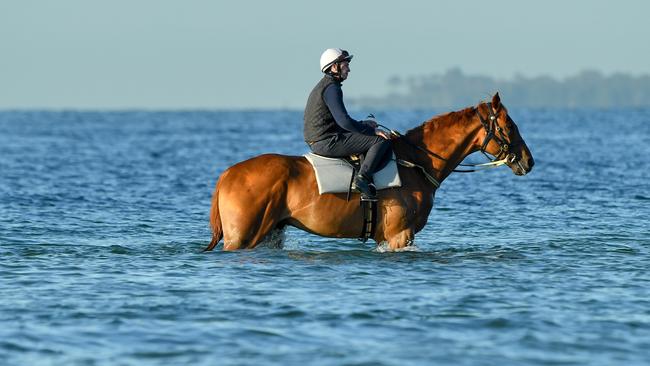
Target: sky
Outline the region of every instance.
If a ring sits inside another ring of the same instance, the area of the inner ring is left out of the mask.
[[[478,1],[402,0],[313,1],[309,0],[103,0],[0,0],[0,109],[239,109],[246,108],[277,109],[302,109],[311,89],[321,77],[318,62],[323,49],[334,47],[344,48],[354,54],[350,77],[344,84],[345,96],[354,97],[386,94],[389,90],[389,78],[445,73],[449,68],[458,67],[468,74],[480,74],[496,78],[548,75],[560,79],[590,68],[605,73],[625,72],[633,75],[650,74],[650,2],[638,0],[547,0],[543,1],[501,0]],[[478,97],[492,91],[477,91]]]

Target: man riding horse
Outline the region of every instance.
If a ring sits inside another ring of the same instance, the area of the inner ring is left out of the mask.
[[[343,102],[342,83],[348,77],[350,70],[349,64],[353,56],[345,50],[331,47],[323,52],[320,59],[321,72],[325,74],[312,90],[309,96],[304,113],[304,138],[312,152],[322,156],[339,158],[359,154],[365,154],[362,164],[352,184],[352,188],[361,193],[362,199],[371,200],[375,198],[376,192],[373,182],[373,175],[378,169],[380,162],[390,148],[389,135],[384,131],[377,129],[377,123],[371,120],[359,121],[350,118]]]
[[[413,244],[416,233],[420,232],[428,222],[436,190],[440,185],[468,155],[480,151],[492,159],[491,165],[507,165],[515,175],[525,175],[533,168],[534,160],[516,125],[497,93],[488,101],[464,109],[435,116],[392,141],[371,122],[354,120],[349,117],[342,101],[341,83],[348,77],[351,55],[340,49],[325,50],[321,59],[321,70],[326,74],[311,93],[305,112],[305,139],[315,153],[328,156],[341,157],[356,153],[367,153],[359,174],[355,178],[353,187],[363,195],[372,196],[371,178],[383,157],[391,148],[401,163],[398,168],[402,184],[399,188],[382,190],[378,194],[376,225],[370,236],[377,244],[386,243],[391,250],[400,250]],[[359,238],[360,229],[365,226],[364,205],[351,201],[344,192],[320,194],[317,179],[312,165],[305,156],[292,156],[268,153],[251,158],[233,165],[221,173],[214,190],[210,212],[212,239],[206,250],[213,250],[223,237],[223,250],[252,249],[277,232],[281,233],[287,225],[318,235],[335,238]]]

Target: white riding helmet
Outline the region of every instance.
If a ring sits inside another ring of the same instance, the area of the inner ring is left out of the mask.
[[[324,73],[334,64],[338,62],[347,61],[349,62],[353,57],[353,55],[349,54],[348,51],[337,48],[330,48],[325,50],[322,54],[320,58],[320,67],[322,72]]]

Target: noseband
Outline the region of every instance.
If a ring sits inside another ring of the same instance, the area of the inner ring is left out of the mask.
[[[502,127],[497,122],[497,116],[493,113],[492,103],[486,103],[488,110],[488,120],[484,119],[480,112],[478,106],[476,110],[477,114],[482,125],[486,132],[486,135],[480,150],[491,162],[499,161],[502,155],[506,157],[502,160],[508,163],[513,163],[518,159],[515,153],[508,153],[514,145],[510,142],[508,140],[504,133]],[[500,149],[496,156],[492,157],[485,150],[492,139],[498,144]]]

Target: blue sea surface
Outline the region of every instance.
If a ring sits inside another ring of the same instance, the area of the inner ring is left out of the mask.
[[[43,111],[0,111],[0,365],[598,365],[650,365],[650,109],[594,110],[509,110],[536,159],[532,174],[517,178],[507,167],[473,174],[453,174],[440,187],[427,227],[416,236],[416,250],[396,253],[378,251],[371,242],[323,238],[294,229],[287,230],[284,249],[262,247],[252,251],[202,253],[210,238],[208,219],[212,190],[220,173],[234,163],[267,152],[298,155],[308,151],[302,139],[301,111],[125,111],[121,112]],[[403,132],[442,111],[374,111],[380,121]],[[484,162],[479,153],[468,158],[471,162]]]

